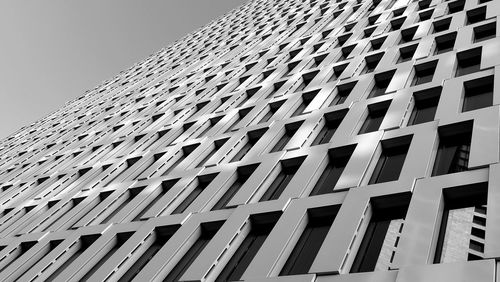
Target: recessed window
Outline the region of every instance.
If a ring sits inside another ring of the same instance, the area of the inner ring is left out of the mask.
[[[450,2],[448,5],[448,13],[451,14],[459,12],[464,10],[465,4],[465,0],[456,0],[458,1]]]
[[[478,109],[491,106],[493,103],[493,91],[494,77],[492,76],[482,78],[464,82],[464,101],[462,111],[464,112]]]
[[[226,143],[229,138],[222,138],[224,139],[215,140],[214,143],[213,149],[194,167],[198,168],[204,166],[207,161]],[[201,154],[200,158],[202,156]]]
[[[291,116],[297,116],[303,114],[304,111],[310,103],[315,97],[320,90],[314,90],[302,94],[301,100],[302,100],[299,105],[294,111]]]
[[[295,92],[299,92],[305,89],[311,82],[319,72],[320,71],[316,71],[308,73],[302,75],[302,82],[297,88],[295,91]]]
[[[444,31],[449,29],[451,22],[452,17],[448,17],[448,18],[440,20],[433,22],[433,32],[436,33]]]
[[[496,37],[496,22],[492,22],[494,23],[491,23],[476,27],[473,29],[474,37],[474,42],[480,42],[486,40],[491,39]]]
[[[213,180],[219,174],[217,173],[213,173],[211,174],[204,175],[200,176],[197,176],[196,180],[189,186],[194,186],[191,190],[191,191],[177,207],[177,208],[173,210],[171,214],[179,214],[184,212],[194,201]],[[189,188],[185,190],[190,190]]]
[[[342,111],[337,111],[325,114],[323,118],[324,120],[324,124],[322,128],[312,143],[311,146],[328,143],[336,131],[346,114],[347,114],[347,110],[340,110]]]
[[[341,147],[328,150],[328,163],[312,190],[310,196],[325,194],[334,192],[335,186],[353,153],[355,149],[356,145]]]
[[[238,167],[236,171],[236,179],[227,190],[211,210],[215,210],[224,209],[228,207],[227,205],[234,196],[254,172],[260,164],[245,165],[247,166]]]
[[[233,156],[229,163],[239,161],[245,157],[246,155],[250,150],[258,141],[265,133],[267,131],[267,127],[265,128],[247,132],[247,136],[248,140],[246,142],[237,154]]]
[[[418,2],[418,6],[419,10],[423,10],[429,8],[431,1],[432,0],[422,0]]]
[[[425,21],[430,19],[431,18],[434,11],[434,9],[429,9],[429,10],[419,13],[419,21]]]
[[[414,67],[415,71],[415,74],[412,82],[412,86],[418,85],[430,82],[432,81],[436,68],[438,60],[434,60],[436,61],[433,61],[421,64]]]
[[[412,41],[414,36],[416,32],[418,27],[416,26],[414,27],[405,29],[401,31],[401,39],[399,44],[401,44]]]
[[[270,151],[270,153],[281,151],[285,148],[288,143],[289,142],[300,127],[302,125],[303,121],[299,121],[299,122],[290,123],[285,125],[285,131],[281,138],[278,141],[273,147]]]
[[[394,30],[399,30],[405,21],[406,19],[406,17],[403,17],[395,19],[390,22],[391,26],[391,30],[396,31]]]
[[[416,44],[400,48],[399,51],[400,55],[398,59],[398,63],[404,62],[412,60],[413,57],[418,46],[418,43]]]
[[[480,71],[480,70],[482,47],[478,47],[473,49],[464,51],[457,53],[457,65],[456,76],[461,76]]]
[[[387,71],[382,73],[376,74],[374,77],[375,82],[373,87],[369,95],[368,94],[368,98],[371,98],[381,96],[386,94],[386,91],[395,73],[395,70],[390,70],[392,71]]]
[[[347,98],[350,94],[357,83],[357,81],[353,81],[355,82],[346,83],[341,85],[336,86],[337,91],[336,95],[332,101],[329,106],[339,105],[344,103]]]
[[[472,24],[485,20],[486,16],[486,6],[482,6],[484,7],[477,8],[469,11],[468,10],[466,14],[467,20],[467,24]]]
[[[283,100],[279,101],[272,103],[269,104],[268,109],[266,113],[261,119],[258,123],[263,123],[269,121],[269,120],[279,109],[284,103],[287,100]]]
[[[434,54],[440,54],[454,50],[453,49],[455,44],[457,33],[458,32],[451,32],[453,33],[446,34],[435,38],[435,42],[436,46],[435,49]]]
[[[376,165],[372,175],[369,181],[369,184],[373,184],[386,182],[398,180],[412,139],[411,135],[381,141],[382,148],[382,152]]]
[[[390,105],[391,101],[384,101],[384,102],[368,105],[368,115],[360,129],[358,134],[363,134],[376,131],[378,130],[387,112]]]
[[[387,37],[382,37],[370,41],[370,51],[377,50],[379,50],[382,46],[386,38]]]
[[[409,125],[414,125],[423,123],[433,121],[435,116],[436,111],[439,101],[442,88],[441,86],[432,88],[420,91],[414,93],[413,96],[415,104],[412,111],[408,124]]]
[[[346,64],[344,64],[333,67],[333,69],[329,78],[327,82],[331,82],[337,80],[337,79],[343,72],[346,68],[348,64],[347,62]]]
[[[455,124],[439,127],[438,131],[439,135],[439,145],[432,173],[432,176],[435,176],[464,171],[468,171],[468,164],[472,131],[472,121],[468,121]]]
[[[292,179],[302,164],[306,157],[298,157],[296,158],[283,160],[278,164],[279,168],[279,173],[259,201],[260,202],[278,199],[288,184]]]
[[[376,54],[365,57],[365,65],[362,71],[361,70],[361,74],[364,74],[373,72],[382,58],[384,54],[385,53],[380,53]]]

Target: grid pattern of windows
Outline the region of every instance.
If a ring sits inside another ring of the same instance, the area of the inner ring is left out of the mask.
[[[497,34],[498,0],[300,0],[253,0],[182,38],[71,101],[63,107],[0,141],[0,281],[392,281],[495,281],[496,263],[500,258],[498,188],[500,184],[500,121],[498,75],[500,56]]]

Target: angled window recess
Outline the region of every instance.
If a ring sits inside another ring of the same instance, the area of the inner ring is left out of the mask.
[[[467,11],[466,14],[467,20],[467,24],[474,24],[485,20],[486,18],[487,7],[485,6],[484,6],[471,10]]]
[[[198,238],[180,260],[173,268],[163,281],[170,282],[175,282],[179,281],[182,276],[187,270],[204,249],[209,242],[213,238],[224,222],[222,221],[218,221],[216,222],[210,222],[202,223],[200,227],[200,234]]]
[[[368,114],[358,133],[359,134],[363,134],[371,132],[378,131],[381,124],[386,114],[391,103],[391,100],[386,101],[374,104],[368,105]]]
[[[496,22],[492,22],[487,24],[475,27],[474,26],[473,32],[474,38],[474,42],[480,42],[486,40],[491,39],[496,37]]]
[[[474,110],[491,106],[493,103],[493,94],[494,76],[489,76],[481,78],[464,82],[464,99],[462,111],[463,112]]]
[[[190,187],[194,185],[194,187],[191,191],[177,207],[173,210],[171,214],[179,214],[184,212],[189,206],[203,191],[215,178],[218,174],[219,173],[214,173],[210,174],[198,176],[197,176],[195,180],[193,181],[196,182],[189,185]],[[188,189],[189,191],[189,186]]]
[[[266,99],[273,97],[280,88],[284,85],[287,80],[282,80],[284,81],[281,81],[274,83],[270,92],[266,97]]]
[[[222,115],[220,116],[211,118],[207,121],[208,125],[206,127],[196,138],[200,138],[204,136],[205,136],[205,134],[217,124],[224,116]]]
[[[108,261],[111,256],[115,254],[118,249],[132,236],[134,232],[125,232],[123,233],[118,233],[112,240],[108,241],[107,245],[105,248],[109,250],[105,254],[80,280],[81,281],[87,281],[102,265]],[[85,246],[89,246],[93,243],[88,242],[83,236],[81,239],[82,247]],[[57,277],[56,273],[54,273],[45,281],[52,281],[52,279]],[[62,272],[61,267],[56,272]],[[109,245],[111,248],[109,249]]]
[[[228,208],[227,205],[234,196],[257,168],[259,165],[259,163],[254,164],[238,167],[236,170],[236,179],[222,196],[212,209],[212,211],[222,209]]]
[[[227,133],[233,130],[238,123],[255,107],[247,107],[249,108],[245,108],[238,111],[235,121],[228,127],[224,133]]]
[[[325,113],[323,117],[324,121],[323,126],[318,134],[313,141],[311,145],[312,146],[328,143],[331,139],[334,134],[347,113],[349,109],[340,110],[328,113]]]
[[[354,82],[351,82],[339,85],[336,88],[336,94],[332,101],[329,105],[329,107],[331,106],[343,104],[350,94],[357,83],[357,81],[352,81]]]
[[[291,116],[292,117],[300,115],[304,113],[304,111],[310,103],[316,96],[320,91],[320,89],[316,89],[318,90],[314,90],[306,92],[301,95],[301,101],[299,105],[294,111]]]
[[[279,168],[279,172],[274,180],[259,201],[260,202],[279,199],[279,197],[285,189],[288,184],[292,179],[302,164],[306,157],[298,157],[290,159],[282,160],[278,163]]]
[[[361,70],[361,74],[372,73],[375,69],[379,63],[384,54],[383,52],[381,53],[380,53],[372,55],[365,57],[365,65],[362,71]]]
[[[239,161],[243,158],[265,133],[266,132],[268,128],[266,128],[268,127],[256,130],[247,132],[247,136],[248,140],[246,142],[240,150],[229,162],[234,162]]]
[[[419,21],[424,21],[429,20],[432,16],[434,12],[434,9],[429,9],[429,10],[419,13]]]
[[[342,147],[330,149],[328,152],[328,163],[312,190],[309,196],[320,195],[334,192],[335,186],[353,153],[357,145],[350,145]]]
[[[131,167],[139,161],[142,157],[134,157],[136,158],[131,158],[126,160],[125,163],[125,168],[123,169],[115,176],[104,185],[104,187],[105,187],[111,184],[122,175]]]
[[[432,173],[432,176],[434,176],[452,173],[464,171],[468,171],[468,164],[472,132],[473,122],[472,120],[439,127],[438,129],[439,137],[439,143],[436,157]]]
[[[248,234],[238,247],[235,252],[227,263],[224,268],[215,280],[216,282],[237,281],[239,280],[271,232],[274,226],[278,220],[281,214],[280,212],[274,212],[272,213],[255,214],[250,216],[248,227],[250,230]]]
[[[399,52],[400,54],[397,62],[399,63],[408,61],[412,60],[413,57],[418,46],[418,42],[417,44],[415,44],[403,47],[399,49]]]
[[[433,60],[435,61],[432,61],[417,65],[414,67],[415,73],[412,82],[412,86],[418,85],[430,82],[432,81],[436,68],[438,60]]]
[[[298,121],[300,122],[296,122],[284,125],[285,130],[284,134],[282,136],[270,151],[271,153],[273,152],[277,152],[283,150],[294,135],[298,130],[302,124],[304,122],[302,121]]]
[[[311,61],[311,63],[309,67],[310,68],[315,68],[320,66],[323,61],[326,57],[328,55],[324,54],[326,55],[322,55],[314,57]]]
[[[368,184],[374,184],[381,183],[398,180],[404,164],[411,142],[413,135],[406,135],[408,136],[399,137],[381,141],[382,152],[376,165],[373,172]]]
[[[68,258],[66,260],[61,266],[48,277],[45,281],[52,281],[56,279],[62,272],[86,250],[100,237],[100,233],[96,235],[86,235],[81,237],[73,247],[74,248],[67,251],[73,254]],[[50,252],[60,243],[58,242],[55,246],[51,246]],[[51,241],[50,244],[54,244],[54,241]]]
[[[277,112],[284,103],[287,100],[280,100],[280,101],[269,103],[269,105],[265,115],[259,120],[258,124],[263,123],[269,121],[272,116]]]
[[[386,91],[395,73],[395,70],[391,70],[381,73],[375,74],[374,79],[375,82],[373,87],[368,97],[369,98],[371,98],[381,96],[386,94]]]
[[[87,206],[89,210],[94,208],[104,201],[105,199],[111,195],[114,191],[106,191],[99,193],[99,195]],[[60,229],[63,229],[63,227],[75,229],[77,227],[77,223],[84,218],[87,214],[85,213],[78,216],[74,217],[64,224]]]
[[[0,271],[2,271],[9,267],[16,260],[23,255],[35,245],[39,242],[37,241],[26,241],[28,242],[23,242],[19,244],[19,246],[9,253],[7,257],[4,257],[9,261],[1,267]]]
[[[336,81],[340,75],[341,75],[348,65],[348,63],[343,64],[339,65],[333,67],[333,69],[329,78],[327,81],[328,82]]]
[[[320,71],[312,71],[314,72],[307,73],[302,75],[302,82],[297,88],[295,91],[295,92],[299,92],[305,89],[312,81],[319,72]]]
[[[391,23],[391,29],[392,31],[399,30],[405,21],[406,19],[406,17],[402,17],[395,19],[391,20],[390,25]]]
[[[180,178],[176,178],[178,179],[173,179],[162,181],[161,185],[159,185],[158,189],[157,187],[153,193],[156,195],[153,199],[152,198],[149,202],[134,218],[132,221],[137,221],[141,220],[142,216],[153,206],[180,180]]]
[[[457,53],[457,67],[456,71],[455,76],[461,76],[480,71],[480,70],[482,47],[478,47],[473,49],[468,50]]]
[[[409,192],[387,196],[379,196],[371,199],[369,209],[367,212],[372,214],[368,222],[364,223],[365,231],[350,271],[352,273],[390,270],[392,262],[400,237],[411,196]]]
[[[293,62],[288,64],[286,70],[287,71],[283,74],[282,78],[283,78],[292,74],[292,72],[295,68],[300,62],[301,61],[296,61],[298,62]]]
[[[487,191],[488,183],[479,183],[475,184],[446,188],[442,190],[443,194],[444,205],[434,257],[434,263],[462,262],[481,259],[485,258],[484,253],[484,244],[486,224],[487,202]]]
[[[454,47],[457,35],[457,32],[452,32],[447,34],[439,36],[435,38],[435,49],[434,53],[435,55],[440,54],[447,52],[452,51]]]
[[[353,45],[347,46],[342,48],[341,51],[341,55],[338,60],[339,62],[347,59],[352,51],[356,46],[355,44]]]
[[[432,23],[433,28],[433,32],[436,33],[444,31],[449,29],[451,22],[452,17],[449,17],[444,19],[436,21]]]
[[[459,13],[457,12],[463,11],[465,4],[465,0],[455,0],[457,1],[449,2],[448,5],[448,14]]]
[[[180,151],[173,157],[177,158],[175,162],[172,164],[170,166],[167,170],[162,173],[162,177],[167,175],[178,166],[181,162],[185,160],[187,156],[188,156],[201,144],[199,143],[196,144],[190,145],[182,147]]]
[[[180,225],[173,225],[171,226],[164,226],[156,227],[152,234],[146,238],[145,242],[137,250],[138,253],[142,253],[138,259],[131,265],[122,277],[117,281],[122,282],[131,281],[143,268],[157,253],[180,227]]]
[[[408,28],[401,31],[401,39],[399,43],[400,44],[401,44],[412,41],[417,30],[418,26],[413,27],[409,28]]]
[[[382,46],[385,41],[386,37],[382,37],[370,41],[370,51],[377,50],[379,50]]]
[[[411,114],[409,120],[408,125],[414,125],[423,123],[433,121],[435,116],[436,111],[439,101],[442,90],[441,86],[436,87],[416,92],[413,94],[414,102],[415,103]]]
[[[212,150],[194,167],[198,168],[204,166],[207,161],[226,143],[229,138],[222,138],[224,139],[215,140],[214,142],[214,146]]]
[[[126,206],[143,190],[144,190],[145,186],[142,187],[132,188],[126,190],[116,201],[121,203],[116,207],[114,209],[100,224],[105,224],[107,223]],[[111,206],[107,206],[106,211],[114,207]]]
[[[307,224],[301,234],[287,260],[279,274],[281,276],[304,274],[307,274],[316,256],[319,251],[338,212],[340,206],[326,206],[328,207],[312,208],[307,210]]]
[[[248,100],[250,98],[261,89],[261,86],[257,86],[259,87],[255,87],[246,91],[244,95],[243,93],[244,98],[241,99],[241,100],[236,107],[237,108],[243,106]]]

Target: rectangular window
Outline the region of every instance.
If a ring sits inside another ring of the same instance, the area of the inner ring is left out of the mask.
[[[411,196],[408,192],[389,196],[380,196],[370,199],[370,205],[372,214],[367,226],[362,240],[350,270],[351,273],[378,271],[385,271],[390,270],[392,262],[399,239],[403,227],[404,221]]]
[[[121,282],[131,281],[143,268],[157,253],[166,243],[180,227],[178,224],[173,226],[168,226],[156,227],[154,232],[146,239],[145,245],[149,244],[149,246],[133,264],[129,267],[127,271],[118,281]]]
[[[282,276],[290,275],[307,274],[328,233],[329,230],[339,210],[339,206],[330,206],[328,207],[315,208],[307,210],[307,218],[308,222],[302,233],[289,256],[279,275]]]
[[[227,205],[234,196],[244,184],[257,168],[260,165],[258,164],[245,165],[247,166],[238,167],[236,171],[237,177],[236,179],[218,201],[211,210],[216,210],[223,209],[228,207]]]
[[[264,214],[252,215],[250,218],[250,231],[226,265],[215,281],[217,282],[236,281],[240,280],[241,277],[271,232],[274,226],[279,219],[280,213],[271,213],[269,214]]]
[[[434,60],[436,61],[433,61],[417,65],[414,67],[415,73],[413,80],[411,85],[413,86],[422,84],[427,83],[432,81],[437,65],[438,60]]]
[[[458,0],[448,3],[448,14],[451,14],[456,13],[462,11],[463,11],[465,4],[465,0]]]
[[[357,81],[353,81],[355,82],[344,83],[346,84],[338,85],[336,88],[336,94],[329,106],[339,105],[344,103],[347,98],[350,94],[357,83]]]
[[[486,6],[482,6],[482,7],[467,11],[466,14],[467,20],[467,24],[473,24],[477,23],[486,19],[486,14],[487,10]]]
[[[214,146],[212,150],[196,165],[196,169],[197,168],[204,166],[207,161],[226,143],[229,138],[225,138],[223,139],[215,140],[214,142]]]
[[[373,184],[386,182],[398,180],[404,164],[406,157],[408,151],[412,140],[412,135],[410,135],[381,141],[382,152],[377,163],[375,167],[372,175],[369,181],[369,184]]]
[[[158,195],[152,200],[136,215],[132,221],[137,221],[141,220],[141,217],[153,206],[180,180],[180,178],[176,179],[166,180],[162,182],[162,184],[156,189],[159,189]]]
[[[374,78],[375,83],[368,97],[369,98],[381,96],[386,94],[387,87],[388,87],[395,73],[395,70],[390,70],[392,71],[388,71],[381,73],[375,75]]]
[[[20,243],[18,247],[15,250],[11,251],[7,257],[4,257],[9,261],[2,268],[1,266],[0,272],[6,269],[15,261],[20,257],[23,255],[35,245],[39,242],[37,241],[27,241],[29,242],[24,242]]]
[[[298,157],[290,159],[281,160],[279,164],[279,173],[259,201],[261,202],[265,201],[274,200],[278,199],[288,184],[292,179],[298,170],[305,159],[305,157]]]
[[[284,103],[287,100],[283,100],[272,103],[270,103],[267,111],[265,115],[259,120],[258,124],[263,123],[269,121],[271,117],[275,114]]]
[[[322,128],[316,137],[313,141],[311,145],[312,146],[328,143],[331,139],[347,113],[348,110],[341,110],[324,114],[323,118],[324,120],[324,124]]]
[[[170,166],[167,170],[162,173],[162,176],[166,176],[172,171],[194,151],[200,144],[198,143],[196,144],[190,145],[182,147],[180,151],[173,157],[177,157],[177,160],[172,164]]]
[[[128,205],[145,187],[144,185],[143,187],[131,188],[126,190],[116,201],[121,202],[118,206],[118,207],[114,208],[114,210],[99,224],[105,224],[109,222],[112,218]],[[111,205],[106,208],[106,210],[112,209],[114,207]]]
[[[435,115],[439,101],[442,89],[440,85],[439,87],[436,87],[419,91],[414,93],[413,96],[415,103],[411,115],[409,119],[408,125],[415,125],[435,120],[434,119]]]
[[[226,129],[224,133],[229,133],[227,132],[233,131],[233,130],[240,121],[253,109],[253,107],[249,107],[249,108],[242,109],[238,111],[237,116],[234,122]]]
[[[205,134],[217,124],[224,116],[220,116],[212,118],[209,119],[208,124],[204,130],[199,134],[198,135],[196,138],[200,138],[204,136],[205,136]]]
[[[486,77],[464,82],[464,99],[462,111],[463,112],[474,110],[491,106],[493,105],[493,90],[494,78],[495,77],[491,76]]]
[[[278,141],[270,151],[270,153],[277,152],[283,150],[294,135],[298,130],[302,124],[303,122],[304,121],[300,121],[298,122],[291,123],[285,125],[285,131],[281,138]]]
[[[191,191],[177,207],[177,208],[173,210],[171,214],[179,214],[184,212],[189,206],[203,191],[215,178],[218,174],[219,173],[214,173],[212,174],[205,175],[199,176],[198,175],[195,181],[196,181],[195,187]]]
[[[416,44],[400,48],[399,51],[400,55],[397,62],[399,63],[408,61],[412,60],[413,57],[418,46],[418,43]]]
[[[384,54],[383,52],[381,53],[380,53],[372,55],[365,57],[365,66],[361,72],[361,74],[364,74],[373,72],[382,58]]]
[[[384,101],[384,102],[368,105],[368,114],[358,133],[359,134],[363,134],[371,132],[378,131],[381,124],[387,112],[390,105],[391,101]]]
[[[315,97],[320,90],[318,89],[319,90],[308,91],[310,92],[303,93],[301,98],[302,100],[298,107],[295,109],[291,116],[293,117],[296,116],[303,114],[304,111],[310,103]]]
[[[451,22],[452,17],[449,17],[447,18],[433,22],[433,32],[436,33],[444,31],[449,29]]]
[[[200,226],[201,232],[199,237],[170,272],[163,281],[175,282],[179,281],[182,276],[187,270],[199,255],[203,251],[206,246],[215,235],[220,228],[224,222],[210,222],[208,223],[204,223]]]
[[[325,194],[333,192],[337,182],[346,166],[354,151],[356,145],[341,147],[328,150],[328,164],[325,168],[322,173],[311,192],[309,196],[320,195]]]
[[[412,41],[416,32],[418,27],[410,27],[412,28],[408,28],[401,31],[401,39],[399,43],[400,44],[401,44]]]
[[[443,189],[444,206],[434,258],[434,263],[438,263],[461,262],[482,259],[484,258],[484,245],[486,224],[487,202],[487,189],[488,183],[480,183]]]
[[[348,63],[347,63],[339,65],[335,66],[334,66],[330,76],[327,82],[332,82],[337,80],[340,75],[341,75],[348,65]]]
[[[452,173],[464,171],[468,170],[468,164],[471,140],[473,121],[467,121],[460,123],[439,127],[438,131],[439,135],[439,145],[433,169],[432,176],[434,176]]]
[[[474,27],[473,31],[474,37],[474,43],[479,42],[494,38],[496,38],[496,21],[491,23],[480,26]]]
[[[248,132],[247,135],[248,140],[247,141],[237,154],[228,162],[234,162],[239,161],[245,157],[246,155],[250,150],[258,141],[265,133],[267,130],[267,128],[262,128],[264,129],[260,129]]]
[[[435,45],[436,45],[434,53],[435,55],[444,53],[453,50],[454,46],[456,40],[457,32],[453,32],[446,34],[435,38]]]
[[[457,53],[457,68],[455,76],[461,76],[480,71],[480,70],[482,47],[478,47],[473,49],[464,51]]]

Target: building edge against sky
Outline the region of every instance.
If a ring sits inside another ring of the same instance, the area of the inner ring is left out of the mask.
[[[382,0],[378,1],[344,0],[270,1],[254,0],[201,28],[72,101],[59,110],[0,141],[0,281],[356,281],[496,281],[496,259],[500,257],[499,198],[500,98],[498,89],[500,41],[497,36],[500,1]]]

